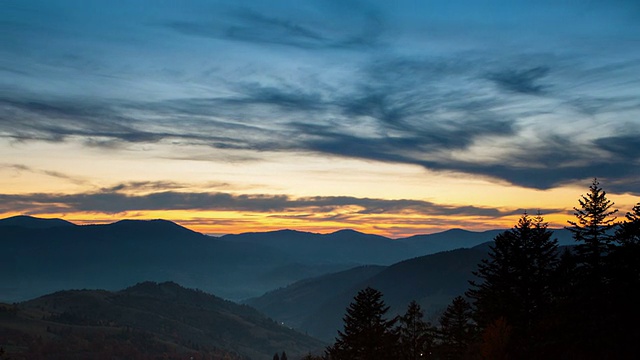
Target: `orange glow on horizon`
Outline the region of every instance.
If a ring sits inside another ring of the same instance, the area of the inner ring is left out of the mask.
[[[344,229],[351,229],[365,233],[380,235],[393,238],[400,238],[414,235],[435,233],[454,228],[460,228],[472,231],[482,231],[496,229],[507,229],[513,227],[521,215],[511,215],[495,218],[472,216],[428,216],[413,214],[347,214],[344,220],[333,219],[326,214],[306,214],[297,219],[295,215],[284,213],[244,213],[228,211],[198,211],[164,210],[162,211],[144,211],[113,214],[81,212],[61,214],[57,213],[32,213],[28,215],[45,218],[59,218],[80,225],[113,223],[123,219],[140,220],[162,219],[174,222],[191,230],[206,234],[217,235],[273,231],[287,229],[317,233],[330,233]],[[560,228],[567,225],[567,220],[574,218],[566,213],[542,214],[551,228]],[[19,215],[19,213],[3,213],[3,218]]]

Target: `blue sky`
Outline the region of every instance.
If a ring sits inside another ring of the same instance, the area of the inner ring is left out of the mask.
[[[361,199],[425,201],[443,206],[508,207],[507,213],[520,210],[511,199],[489,203],[476,199],[466,204],[434,194],[411,194],[412,186],[388,199],[379,183],[406,185],[393,179],[409,167],[413,181],[480,179],[497,195],[509,187],[545,191],[576,185],[586,188],[591,177],[600,177],[608,190],[619,195],[640,195],[640,3],[634,1],[27,1],[2,1],[0,16],[0,146],[6,149],[1,171],[13,178],[3,185],[13,201],[22,195],[21,210],[39,212],[23,205],[40,196],[119,194],[117,184],[156,184],[141,195],[179,190],[181,195],[196,193],[286,197],[293,202],[315,195],[288,179],[309,174],[308,163],[317,164],[312,171],[329,174],[316,195]],[[273,180],[247,181],[239,170],[228,176],[211,176],[209,181],[223,186],[209,186],[196,174],[192,183],[182,177],[186,163],[227,169],[230,163],[254,179],[260,173]],[[370,193],[341,188],[340,176],[362,165],[383,173],[374,185],[355,177]],[[164,171],[145,177],[131,176],[131,166],[163,160]],[[36,175],[62,184],[54,189],[27,186],[25,178]],[[113,176],[101,175],[84,163],[107,162]],[[82,153],[75,167],[59,159]],[[278,161],[273,174],[254,170]],[[123,216],[134,208],[115,205],[114,212]],[[537,207],[556,211],[558,206],[541,204]],[[114,164],[115,159],[127,160],[127,166]]]

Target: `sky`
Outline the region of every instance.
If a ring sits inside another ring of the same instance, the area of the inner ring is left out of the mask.
[[[523,212],[541,212],[552,228],[564,226],[595,176],[622,215],[640,200],[640,2],[635,0],[385,1],[328,0],[316,1],[60,1],[0,0],[0,216],[27,215],[62,218],[79,224],[112,222],[122,219],[167,219],[203,233],[219,234],[290,229],[325,233],[347,228],[394,237],[459,228],[478,230],[512,227]]]

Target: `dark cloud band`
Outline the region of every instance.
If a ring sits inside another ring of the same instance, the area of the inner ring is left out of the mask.
[[[315,213],[330,213],[345,207],[357,207],[350,215],[373,215],[386,214],[390,215],[415,214],[427,216],[462,216],[499,217],[523,213],[522,209],[507,210],[469,206],[442,205],[420,200],[394,200],[348,197],[317,197],[295,198],[284,195],[240,195],[225,193],[195,193],[168,191],[156,192],[144,195],[129,195],[116,191],[106,191],[80,194],[50,194],[0,195],[0,211],[16,211],[28,213],[57,213],[80,212],[117,213],[136,211],[172,210],[186,210],[233,211],[267,213],[284,213],[295,212],[299,217],[299,212],[306,210]],[[130,189],[133,184],[112,187],[112,190]],[[561,211],[556,209],[543,209],[545,213]],[[147,189],[149,184],[139,185]]]

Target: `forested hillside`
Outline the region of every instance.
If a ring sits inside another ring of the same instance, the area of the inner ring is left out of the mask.
[[[301,356],[306,353],[321,350],[324,345],[319,341],[296,332],[271,320],[249,306],[236,304],[202,292],[184,288],[174,283],[161,283],[145,282],[117,292],[98,290],[75,290],[58,292],[22,303],[0,306],[0,343],[12,358],[25,359],[167,359],[268,359],[273,353],[285,351],[293,356]]]

